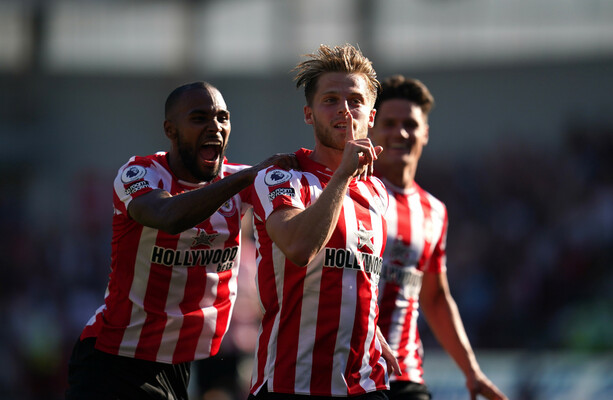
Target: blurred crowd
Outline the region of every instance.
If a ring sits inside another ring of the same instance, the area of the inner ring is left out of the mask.
[[[459,165],[451,165],[435,160],[422,164],[417,174],[417,181],[445,202],[449,210],[448,260],[449,281],[473,345],[480,348],[537,349],[568,349],[580,351],[597,351],[613,349],[613,257],[613,128],[609,126],[578,126],[569,126],[565,133],[563,146],[559,149],[533,148],[529,143],[515,142],[511,136],[495,150]]]
[[[448,274],[452,292],[457,302],[473,347],[512,350],[570,350],[596,352],[613,349],[613,219],[613,126],[571,125],[564,134],[564,144],[559,148],[543,149],[509,139],[498,148],[470,159],[460,161],[423,158],[416,177],[420,185],[446,203],[449,213],[448,256]],[[109,271],[112,175],[93,171],[74,177],[77,199],[69,225],[48,226],[29,220],[23,178],[16,175],[3,180],[0,189],[1,274],[0,311],[5,321],[0,329],[0,357],[4,364],[0,377],[0,398],[30,400],[63,398],[69,352],[86,322],[102,301]],[[243,395],[250,372],[250,357],[257,332],[258,308],[253,285],[253,259],[246,259],[233,324],[219,358],[213,363],[199,363],[195,369],[195,391],[198,398],[232,399]],[[213,380],[227,392],[207,397],[199,389]],[[425,347],[436,345],[426,326],[421,324]],[[253,255],[248,229],[244,256]]]

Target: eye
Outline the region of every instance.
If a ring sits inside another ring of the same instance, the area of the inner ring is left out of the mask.
[[[418,123],[414,120],[408,120],[410,121],[406,121],[404,125],[405,129],[414,129],[418,127]]]

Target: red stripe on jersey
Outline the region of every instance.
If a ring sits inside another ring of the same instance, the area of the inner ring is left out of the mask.
[[[406,308],[406,312],[401,335],[398,347],[398,353],[397,357],[402,360],[407,356],[409,352],[408,350],[409,338],[410,340],[411,327],[416,321],[413,320],[413,311],[415,307],[416,300],[411,298],[412,299],[408,299],[408,305]]]
[[[424,216],[423,220],[423,224],[422,228],[425,232],[432,229],[431,226],[431,205],[429,199],[425,196],[420,196],[420,200]],[[423,270],[431,254],[432,239],[431,235],[426,234],[424,240],[424,246],[422,254],[418,264],[418,269]]]
[[[394,191],[393,195],[396,202],[396,210],[398,217],[396,222],[397,226],[397,232],[401,232],[401,239],[405,242],[410,243],[412,239],[412,217],[409,204],[409,197],[403,195]],[[413,317],[413,312],[415,305],[415,299],[408,299],[409,304],[406,308],[406,312],[404,315],[403,327],[398,344],[397,356],[403,369],[403,374],[405,374],[404,369],[406,365],[405,359],[409,353],[408,348],[411,331],[411,325],[414,324]],[[394,300],[398,297],[398,293],[402,287],[392,283],[386,283],[386,289],[389,287],[394,289]],[[392,306],[386,309],[386,319],[391,318],[391,314],[395,307],[395,301]],[[383,305],[379,308],[383,309]]]
[[[361,376],[360,371],[364,354],[364,345],[362,337],[366,334],[359,332],[368,328],[368,316],[369,312],[363,310],[371,308],[369,306],[371,295],[370,288],[364,285],[364,278],[362,274],[357,274],[356,290],[357,290],[357,301],[354,324],[354,331],[351,340],[351,350],[345,373],[346,377],[349,395],[354,395],[364,393],[364,391],[360,386]]]
[[[384,264],[387,272],[380,281],[380,289],[382,293],[379,299],[381,314],[379,323],[382,332],[395,351],[402,370],[402,377],[392,376],[392,380],[409,380],[423,384],[423,372],[421,356],[421,343],[417,326],[419,301],[420,278],[418,274],[425,273],[440,273],[445,267],[446,209],[444,204],[415,184],[409,189],[397,188],[386,182],[388,193],[394,200],[394,206],[389,209],[386,217],[391,228],[388,232],[388,250],[384,255]]]
[[[228,326],[231,314],[233,303],[230,299],[230,282],[235,272],[235,268],[219,273],[219,280],[216,299],[213,305],[217,310],[215,335],[213,337],[211,345],[211,355],[215,355],[219,350],[223,336]],[[238,245],[240,240],[239,235],[238,227],[235,231],[238,235],[233,237],[229,237],[225,244],[226,248],[231,248]],[[226,219],[229,224],[234,223],[240,226],[240,209],[233,219]],[[238,258],[234,262],[239,263]]]
[[[145,296],[143,303],[147,316],[143,325],[135,354],[135,358],[155,361],[152,355],[157,353],[159,349],[166,324],[167,316],[165,312],[160,311],[165,309],[167,299],[172,275],[172,267],[152,263],[150,269]],[[167,240],[164,245],[169,248],[169,243]],[[160,235],[158,232],[158,239]],[[174,247],[176,249],[176,242]]]
[[[322,392],[321,395],[330,396],[334,351],[336,344],[341,314],[342,291],[336,290],[337,287],[342,287],[343,269],[323,267],[322,271],[322,275],[320,287],[321,293],[326,293],[325,298],[320,300],[317,317],[318,321],[316,332],[316,338],[313,350],[313,370],[318,372],[311,377],[311,391],[316,393],[324,388],[328,388],[326,392]],[[344,243],[345,239],[341,230],[334,230],[328,243]],[[337,225],[341,226],[345,226],[344,215],[345,214],[341,213]]]
[[[330,396],[345,396],[350,393],[362,393],[384,388],[386,383],[385,371],[376,348],[376,278],[370,274],[378,274],[385,238],[383,214],[387,203],[387,194],[378,180],[350,184],[350,199],[346,197],[341,217],[325,247],[306,268],[295,266],[280,254],[266,233],[265,220],[274,210],[287,206],[299,208],[307,207],[317,198],[329,180],[332,172],[308,159],[308,151],[300,150],[297,155],[303,171],[292,171],[291,176],[261,171],[253,184],[257,194],[254,206],[260,256],[258,260],[258,291],[265,313],[261,325],[251,393],[257,393],[267,379],[272,392]],[[297,278],[296,270],[305,273]],[[369,273],[364,270],[367,261]],[[274,184],[275,179],[279,181],[281,185]],[[277,298],[281,290],[283,298]]]
[[[203,328],[204,313],[202,312],[200,303],[204,297],[207,283],[207,271],[205,266],[197,266],[187,268],[187,279],[185,285],[184,296],[179,306],[183,315],[183,321],[176,347],[173,356],[173,362],[176,363],[180,360],[190,359],[194,358],[199,340],[200,334]],[[209,219],[198,225],[198,228],[210,233],[215,232]]]
[[[212,232],[218,232],[223,239],[201,232],[200,226],[191,228],[176,236],[151,228],[144,228],[129,217],[126,206],[133,199],[155,189],[167,190],[172,195],[199,188],[210,183],[192,185],[178,181],[169,168],[165,152],[144,157],[133,157],[119,171],[114,183],[114,206],[111,273],[104,307],[99,308],[82,333],[82,337],[97,336],[96,348],[110,353],[167,363],[188,361],[209,356],[212,349],[218,349],[221,339],[227,328],[235,293],[239,255],[240,218],[246,208],[241,196],[234,196],[227,207],[222,206],[206,223]],[[237,257],[231,273],[216,271],[211,260],[213,255],[229,251]],[[222,173],[225,177],[249,166],[229,164],[224,160]],[[210,241],[210,248],[202,249],[205,243],[192,242],[191,238]],[[184,262],[189,258],[192,265]]]
[[[402,232],[401,239],[406,242],[410,243],[412,239],[412,216],[410,210],[409,202],[409,198],[398,193],[394,192],[393,194],[396,201],[397,209],[397,215],[403,217],[398,217],[396,222],[397,226],[397,232]]]
[[[132,303],[125,294],[129,293],[134,279],[134,270],[135,260],[137,255],[134,249],[138,247],[138,240],[141,234],[143,227],[131,221],[131,229],[136,234],[124,237],[120,241],[116,232],[123,232],[123,229],[116,229],[116,224],[114,219],[113,228],[114,234],[112,240],[111,271],[108,288],[109,292],[105,299],[105,308],[113,311],[112,315],[103,311],[102,318],[104,322],[100,329],[99,338],[96,343],[97,348],[113,354],[118,354],[125,329],[130,321],[132,309]],[[129,267],[118,268],[120,258],[124,264]],[[103,336],[103,340],[99,339]]]
[[[199,336],[203,327],[203,313],[198,304],[204,295],[207,282],[206,272],[206,268],[202,266],[188,268],[188,275],[186,285],[193,287],[189,290],[185,290],[186,294],[180,305],[180,308],[183,314],[183,322],[173,357],[173,363],[177,363],[177,360],[181,360],[193,358],[195,354]]]
[[[164,330],[167,320],[167,315],[165,311],[172,275],[172,267],[151,263],[145,296],[143,302],[143,306],[146,313],[146,318],[141,330],[140,336],[135,353],[135,358],[155,361],[162,341]],[[177,243],[180,235],[174,235],[170,240],[165,232],[158,231],[156,245],[170,249],[177,249]],[[179,194],[184,190],[175,180],[171,184],[170,193]],[[163,183],[160,179],[159,187],[163,187]]]
[[[347,365],[345,374],[348,385],[348,395],[356,395],[366,393],[360,384],[363,378],[361,368],[365,354],[365,347],[364,338],[368,336],[369,332],[373,327],[369,325],[371,304],[373,297],[370,284],[367,280],[363,271],[359,271],[356,275],[356,281],[357,301],[354,320],[354,329],[351,341],[351,350]],[[372,231],[373,228],[370,220],[369,205],[367,199],[363,198],[355,188],[350,188],[349,192],[350,196],[356,204],[355,210],[356,214],[356,220],[360,222],[365,230]],[[374,342],[371,341],[369,345],[369,359],[372,361],[374,355]],[[372,254],[372,250],[366,246],[361,247],[361,252]]]
[[[286,260],[285,267],[283,289],[283,295],[279,325],[279,330],[285,334],[279,336],[277,347],[277,352],[285,355],[276,359],[275,369],[279,371],[283,371],[283,379],[279,379],[281,374],[275,374],[275,378],[273,384],[273,390],[283,392],[294,390],[296,363],[298,351],[298,342],[300,335],[300,319],[304,287],[304,278],[306,274],[306,267],[299,267]]]
[[[371,342],[369,350],[370,358],[370,365],[372,369],[369,377],[373,382],[378,383],[376,387],[378,391],[379,390],[387,390],[387,386],[383,383],[379,382],[385,382],[385,378],[387,373],[386,368],[379,362],[382,357],[381,355],[381,351],[377,349],[375,344],[377,339],[375,333]]]
[[[389,337],[391,321],[392,319],[392,310],[394,309],[399,286],[393,283],[387,282],[384,286],[381,295],[380,294],[379,307],[380,313],[378,323],[381,333],[385,338]]]
[[[448,217],[447,210],[444,208],[443,225],[440,237],[433,250],[432,255],[428,263],[425,267],[425,269],[431,272],[438,273],[446,267],[446,241],[448,225]]]
[[[231,312],[232,304],[229,298],[230,295],[229,282],[233,272],[232,269],[219,274],[218,294],[213,306],[217,309],[217,313],[215,333],[211,343],[211,355],[214,355],[218,353],[223,335],[227,327]]]
[[[267,302],[263,304],[265,311],[261,323],[261,332],[259,335],[256,353],[256,362],[257,380],[252,383],[252,387],[257,388],[264,384],[264,380],[266,376],[265,369],[267,360],[268,348],[276,317],[279,311],[275,274],[273,268],[262,268],[257,270],[256,278],[258,290],[267,294],[266,298]],[[256,241],[256,252],[261,257],[272,258],[271,251],[270,240],[267,236],[261,237],[259,232],[256,232],[256,236],[262,241]],[[254,211],[258,204],[257,200],[254,204]],[[255,228],[262,229],[261,224]]]

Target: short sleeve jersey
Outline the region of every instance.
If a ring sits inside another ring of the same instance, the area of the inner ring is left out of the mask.
[[[377,302],[377,288],[385,243],[386,225],[383,216],[388,203],[386,190],[379,179],[371,178],[366,181],[353,180],[344,198],[340,216],[331,237],[324,247],[307,266],[298,266],[290,261],[268,236],[266,230],[266,219],[276,210],[286,207],[305,209],[316,201],[330,180],[332,171],[310,159],[311,150],[301,149],[296,154],[302,171],[286,171],[272,167],[259,173],[254,183],[254,217],[256,229],[258,270],[256,279],[260,301],[264,312],[258,337],[251,392],[256,394],[265,384],[269,392],[324,396],[350,396],[387,388],[386,366],[381,354],[381,347],[375,333],[378,315]]]
[[[446,256],[447,212],[443,203],[424,190],[416,182],[408,189],[398,188],[383,180],[387,188],[390,202],[386,215],[388,233],[381,278],[379,284],[379,300],[380,314],[379,325],[382,333],[393,350],[401,366],[402,376],[394,376],[389,379],[424,383],[422,362],[423,350],[418,330],[419,298],[423,274],[428,273],[438,274],[446,270]]]
[[[240,220],[248,206],[244,191],[232,197],[207,220],[179,234],[171,234],[139,224],[128,215],[128,206],[133,199],[157,189],[163,189],[174,195],[199,188],[210,183],[193,184],[179,180],[172,173],[167,162],[167,153],[161,152],[145,157],[133,157],[120,168],[114,183],[113,201],[114,209],[111,251],[111,270],[104,303],[86,325],[80,338],[96,337],[96,348],[107,353],[163,363],[180,363],[208,357],[217,353],[222,339],[228,328],[236,294],[240,254]],[[229,164],[224,160],[220,174],[213,182],[248,166]]]

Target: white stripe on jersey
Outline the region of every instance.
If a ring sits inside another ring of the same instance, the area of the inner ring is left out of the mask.
[[[119,355],[130,357],[134,357],[139,342],[141,331],[146,319],[146,314],[144,311],[144,300],[149,280],[150,268],[144,269],[139,270],[138,274],[135,273],[130,290],[130,299],[132,303],[132,309],[129,324],[123,335],[121,346],[118,351]],[[137,258],[136,265],[144,265],[148,263],[148,260],[143,260],[148,252],[143,250],[143,248],[148,249],[154,246],[158,230],[147,227],[143,227],[137,252]]]
[[[439,273],[445,269],[446,210],[444,204],[415,184],[408,190],[397,188],[387,182],[390,205],[386,214],[388,238],[384,259],[385,268],[401,271],[401,278],[388,285],[385,279],[390,275],[382,274],[380,285],[380,297],[382,330],[386,330],[386,338],[403,368],[403,375],[400,379],[423,383],[421,363],[421,343],[418,336],[417,323],[419,312],[419,292],[421,279],[420,275],[424,273]],[[403,221],[410,221],[409,230],[403,231],[400,224]],[[395,297],[393,301],[385,291],[389,288],[394,288]],[[383,309],[384,305],[394,307],[391,309]],[[420,279],[407,279],[415,276]],[[399,379],[392,375],[391,380]],[[384,300],[381,296],[388,296]],[[399,356],[401,352],[406,354]],[[439,255],[436,259],[435,253]]]
[[[378,269],[365,271],[363,257],[380,258],[384,242],[383,218],[384,208],[387,204],[387,195],[382,184],[377,179],[364,183],[353,184],[343,200],[342,216],[327,246],[304,268],[291,264],[266,235],[265,220],[275,208],[289,206],[303,209],[316,201],[321,194],[327,178],[321,181],[316,171],[311,172],[301,164],[303,171],[292,171],[292,178],[269,186],[264,178],[267,172],[261,172],[253,185],[260,203],[255,204],[255,219],[257,227],[258,269],[258,291],[262,306],[272,308],[265,311],[263,323],[260,328],[252,379],[252,393],[258,392],[262,383],[267,382],[268,391],[302,394],[344,396],[386,388],[385,363],[379,360],[371,367],[371,357],[380,356],[376,349],[375,321],[377,310],[377,281]],[[283,286],[291,282],[301,288],[302,293],[290,293],[300,299],[299,311],[291,314],[285,307],[292,307],[282,295],[291,288]],[[359,249],[359,236],[363,239],[368,232],[374,236],[372,247]],[[267,283],[262,278],[273,275],[276,299],[271,297],[272,281],[267,291],[261,287]],[[297,359],[291,353],[283,353],[279,343],[286,343],[297,351]],[[315,363],[323,367],[329,359],[332,363],[329,372],[313,370]],[[282,314],[288,329],[283,331],[279,329]],[[354,345],[359,345],[358,356],[349,348]],[[365,295],[369,292],[368,298],[358,298],[358,288]],[[358,222],[357,206],[365,221]],[[369,268],[380,265],[368,258]],[[335,315],[332,320],[322,319],[326,314]],[[335,338],[332,343],[326,342],[325,337]],[[286,269],[296,273],[286,276]],[[276,368],[280,364],[292,369]],[[324,276],[335,281],[324,282]],[[319,334],[324,341],[315,341]],[[354,367],[347,372],[349,363]],[[339,302],[329,300],[338,298]]]
[[[145,192],[139,190],[164,189],[173,195],[201,187],[206,184],[195,185],[176,180],[170,172],[164,152],[144,157],[131,157],[128,163],[121,167],[114,182],[113,269],[110,282],[105,294],[105,306],[100,307],[85,328],[81,337],[98,337],[96,347],[109,353],[167,363],[185,362],[207,357],[217,351],[220,342],[228,327],[237,289],[237,278],[240,256],[240,218],[249,206],[243,201],[244,193],[237,194],[207,220],[178,235],[173,235],[137,224],[126,213],[127,207],[133,198]],[[220,173],[224,177],[249,167],[245,165],[229,164],[224,160]],[[134,175],[122,175],[129,164]],[[218,297],[221,289],[226,297],[225,305]],[[206,241],[194,241],[202,235]],[[223,264],[218,262],[223,255]],[[162,288],[162,293],[153,289]],[[188,279],[191,273],[195,279]],[[104,319],[99,316],[104,311]],[[204,286],[198,285],[200,279]]]

